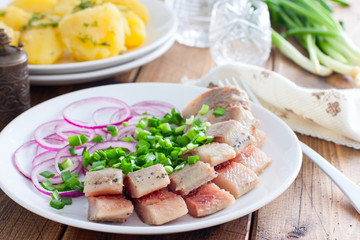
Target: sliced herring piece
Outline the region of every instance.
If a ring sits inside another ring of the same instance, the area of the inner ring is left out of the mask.
[[[87,172],[85,177],[84,184],[84,190],[85,196],[94,196],[105,195],[122,194],[123,190],[123,174],[121,169],[109,168],[97,171],[93,171]]]
[[[206,134],[208,136],[214,136],[215,142],[226,143],[234,148],[234,149],[238,155],[247,145],[254,141],[253,137],[251,136],[250,131],[246,126],[237,121],[233,120],[228,120],[230,121],[221,122],[213,124],[207,129]]]
[[[187,196],[186,196],[185,200],[189,211],[189,214],[194,217],[203,217],[212,214],[221,210],[227,207],[235,202],[234,197],[228,192],[220,188],[213,183],[208,183],[195,190]]]
[[[174,220],[188,213],[187,207],[184,200],[181,196],[169,191],[165,188],[151,193],[144,196],[140,198],[134,199],[135,210],[137,214],[142,221],[147,224],[154,225],[161,225]]]
[[[122,223],[126,221],[133,211],[134,207],[131,201],[126,199],[123,195],[110,195],[106,196],[92,196],[88,197],[89,204],[88,213],[88,219],[92,221],[109,222],[117,222]]]
[[[158,164],[133,172],[129,172],[126,177],[125,183],[125,187],[127,191],[132,198],[139,198],[145,195],[165,187],[170,183],[169,177],[167,173],[162,164]]]
[[[169,189],[174,192],[180,194],[184,196],[188,194],[193,190],[210,181],[216,177],[216,173],[213,167],[208,164],[198,160],[195,164],[188,164],[182,169],[178,171],[173,172],[170,176],[170,180]]]
[[[220,143],[214,142],[212,143],[203,145],[195,149],[185,153],[182,157],[186,159],[188,155],[189,156],[192,156],[197,155],[200,157],[200,161],[207,163],[208,163],[212,166],[215,166],[222,163],[227,161],[235,157],[236,153],[232,147],[225,143]]]
[[[252,145],[250,145],[244,149],[244,151],[237,155],[233,160],[242,164],[254,171],[257,174],[261,174],[264,170],[272,161],[272,159],[267,156],[262,150]]]
[[[230,192],[236,199],[243,195],[255,187],[260,181],[259,177],[257,176],[255,172],[240,163],[235,162],[231,160],[228,164],[217,170],[218,175],[213,181],[217,186]]]
[[[250,103],[248,95],[243,90],[238,88],[234,86],[227,86],[223,87],[217,87],[213,88],[206,92],[189,102],[182,112],[185,119],[193,115],[197,115],[203,104],[209,105],[210,109],[215,109],[220,107],[226,109],[232,106],[236,106],[236,105],[244,107],[246,109],[250,109]]]

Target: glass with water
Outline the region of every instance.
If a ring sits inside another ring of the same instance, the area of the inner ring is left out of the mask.
[[[175,37],[178,42],[185,45],[195,47],[204,48],[209,47],[209,28],[212,8],[216,0],[166,0],[165,3],[172,8],[175,12],[178,18],[178,29]]]
[[[251,64],[260,65],[268,59],[271,49],[271,32],[269,12],[266,4],[257,0],[220,0],[213,6],[212,15],[209,33],[210,37],[210,51],[213,59],[218,65],[230,62],[242,62]]]

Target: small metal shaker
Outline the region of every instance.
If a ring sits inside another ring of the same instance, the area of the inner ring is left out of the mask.
[[[21,50],[22,44],[19,43],[18,47],[10,46],[11,38],[9,38],[4,29],[0,29],[0,130],[4,128],[11,120],[30,107],[30,95],[28,61],[27,53]]]

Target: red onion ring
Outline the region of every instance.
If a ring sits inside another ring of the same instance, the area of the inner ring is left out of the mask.
[[[102,142],[94,144],[94,145],[87,150],[90,154],[94,153],[95,151],[107,149],[110,147],[116,148],[117,147],[125,148],[129,150],[131,152],[135,152],[136,150],[136,144],[134,143],[122,141],[109,141],[105,142]]]
[[[130,110],[128,105],[122,101],[118,99],[107,97],[94,97],[92,98],[82,99],[71,104],[66,107],[63,112],[63,118],[68,122],[73,125],[83,128],[92,129],[103,128],[109,125],[114,125],[121,124],[121,122],[114,122],[103,124],[85,123],[75,118],[82,116],[72,116],[72,114],[79,112],[78,109],[83,108],[91,108],[96,107],[99,103],[103,105],[106,104],[112,104],[119,107],[119,109],[125,109],[126,113],[124,113],[130,115]],[[99,107],[94,110],[81,111],[81,113],[87,112],[92,115]],[[88,117],[87,119],[92,119],[92,117]]]
[[[54,151],[58,150],[66,145],[66,142],[55,133],[55,129],[58,124],[62,124],[65,120],[54,120],[42,124],[38,127],[36,129],[34,133],[35,141],[42,147],[48,150]]]
[[[18,148],[14,153],[12,158],[13,162],[13,163],[18,171],[27,178],[31,179],[31,166],[32,162],[29,159],[33,158],[36,155],[37,147],[38,146],[35,140],[32,140],[25,143]],[[25,155],[26,156],[21,156],[21,155]]]

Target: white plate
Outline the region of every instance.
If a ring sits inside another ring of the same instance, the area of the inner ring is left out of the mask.
[[[149,11],[150,19],[146,26],[147,38],[145,42],[139,47],[129,51],[121,55],[109,58],[99,60],[80,62],[58,64],[46,65],[29,65],[30,74],[48,74],[65,73],[84,72],[89,70],[92,71],[117,65],[124,63],[146,54],[155,49],[174,36],[177,28],[177,19],[171,9],[162,2],[157,0],[138,0],[145,4]],[[5,7],[13,0],[1,0],[0,7]]]
[[[94,81],[107,78],[143,65],[150,62],[159,57],[167,51],[172,46],[175,41],[173,37],[160,47],[147,54],[143,56],[126,63],[120,64],[120,65],[98,70],[86,72],[78,73],[63,74],[45,75],[30,75],[29,78],[31,85],[56,85],[75,84]]]
[[[141,222],[134,212],[125,224],[91,222],[87,220],[87,213],[88,203],[85,197],[73,199],[73,204],[61,210],[55,210],[49,206],[49,198],[42,195],[33,187],[32,183],[21,175],[15,168],[11,160],[13,152],[23,143],[28,140],[36,127],[46,121],[61,118],[61,110],[70,103],[83,98],[98,96],[116,97],[131,104],[144,100],[162,100],[173,104],[181,110],[187,102],[207,90],[200,87],[161,83],[133,83],[102,86],[74,92],[51,99],[34,107],[22,114],[5,127],[0,136],[0,151],[2,155],[0,159],[0,185],[3,191],[16,202],[25,208],[41,216],[67,225],[96,231],[129,234],[162,234],[180,232],[206,228],[233,220],[248,214],[262,207],[272,201],[287,189],[296,177],[301,167],[302,155],[299,143],[294,133],[283,122],[270,112],[259,106],[252,105],[254,114],[261,122],[261,129],[268,133],[263,149],[274,162],[260,175],[261,181],[255,189],[237,200],[234,204],[219,212],[203,218],[194,218],[187,215],[162,226],[150,226]]]

